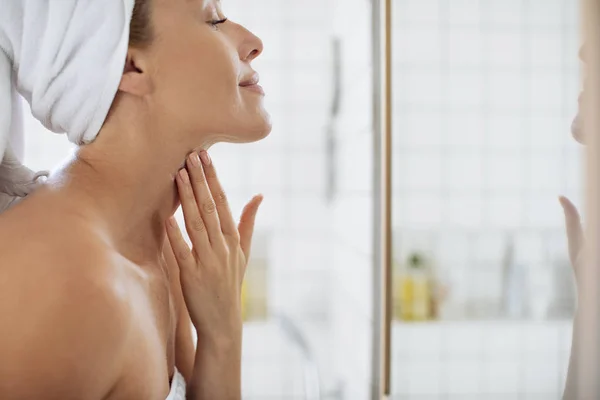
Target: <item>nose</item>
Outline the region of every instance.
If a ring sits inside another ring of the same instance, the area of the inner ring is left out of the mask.
[[[262,40],[245,28],[241,27],[242,31],[242,35],[243,39],[242,44],[240,47],[240,57],[243,61],[250,62],[257,58],[263,51],[264,47]]]

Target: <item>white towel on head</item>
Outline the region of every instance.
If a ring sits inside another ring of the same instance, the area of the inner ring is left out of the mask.
[[[69,140],[78,145],[93,141],[104,123],[118,88],[123,71],[129,39],[129,28],[135,0],[0,0],[0,157],[6,153],[9,142],[17,159],[22,158],[22,118],[16,92],[20,94],[28,101],[33,115],[48,129],[57,133],[67,133]]]

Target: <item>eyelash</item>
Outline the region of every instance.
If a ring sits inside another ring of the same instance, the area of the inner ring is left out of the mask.
[[[215,20],[210,22],[212,26],[216,28],[219,25],[224,23],[229,19],[225,18],[220,20]]]

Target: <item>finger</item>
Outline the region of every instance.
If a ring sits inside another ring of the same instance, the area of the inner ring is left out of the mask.
[[[177,262],[171,242],[168,236],[167,237],[163,244],[163,256],[168,267],[168,271],[176,271],[178,266]],[[174,227],[169,226],[172,220],[168,219],[166,226],[167,236],[168,234],[168,230]],[[176,220],[175,223],[176,225]]]
[[[210,245],[203,218],[200,214],[194,193],[193,192],[189,176],[185,168],[179,172],[176,179],[177,183],[179,196],[183,211],[186,229],[194,247],[195,248],[200,251],[206,251],[210,249]]]
[[[560,196],[559,200],[564,211],[568,243],[569,255],[572,264],[574,267],[583,246],[584,236],[583,229],[581,223],[581,219],[577,209],[568,198]]]
[[[193,152],[187,159],[187,168],[191,177],[192,187],[200,213],[207,231],[209,240],[213,246],[223,240],[219,219],[216,208],[216,205],[210,192],[201,161],[197,153]]]
[[[167,234],[171,248],[172,248],[175,259],[181,270],[194,268],[194,259],[190,250],[182,235],[177,223],[174,217],[171,217],[167,220],[166,227]]]
[[[200,157],[203,164],[205,174],[212,196],[216,204],[218,216],[223,234],[232,237],[238,237],[238,232],[230,208],[226,195],[218,179],[214,164],[206,151],[200,152]]]
[[[259,207],[263,200],[263,196],[259,195],[254,197],[245,207],[242,213],[238,229],[240,237],[240,246],[247,260],[249,259],[250,255],[252,240],[254,229],[256,216]]]

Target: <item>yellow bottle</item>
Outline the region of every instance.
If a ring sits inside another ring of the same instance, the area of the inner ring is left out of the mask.
[[[428,277],[425,275],[417,272],[413,277],[412,319],[416,321],[422,321],[429,320],[431,315],[430,284]]]
[[[265,233],[255,232],[253,243],[253,255],[247,266],[245,277],[242,287],[241,297],[242,307],[241,305],[242,317],[245,322],[256,321],[263,321],[267,319],[269,314],[268,301],[268,277],[269,271],[268,246],[268,237]]]
[[[410,275],[403,273],[398,280],[399,315],[399,319],[406,321],[412,320],[412,309],[413,287],[413,283]]]
[[[400,316],[403,321],[423,321],[431,318],[431,284],[425,262],[423,257],[416,252],[409,257],[405,272],[400,276],[398,285],[399,295],[399,300]]]

